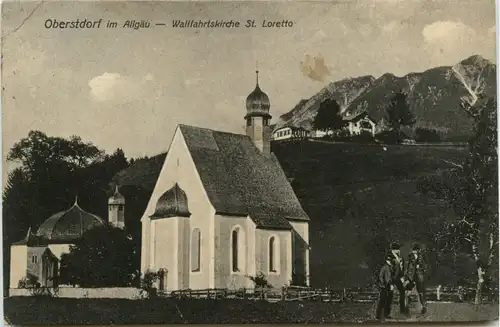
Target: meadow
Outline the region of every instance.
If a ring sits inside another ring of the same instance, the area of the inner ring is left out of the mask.
[[[355,323],[374,322],[375,303],[326,303],[309,301],[297,302],[284,302],[270,303],[266,301],[226,300],[212,300],[200,299],[176,300],[163,298],[144,300],[104,299],[74,299],[39,297],[12,297],[4,300],[4,308],[5,318],[10,325],[49,325],[62,324],[66,325],[101,324],[160,324],[209,323],[213,324],[224,323],[240,324],[249,323],[327,323],[350,322]],[[410,318],[398,316],[395,305],[393,309],[394,321],[406,321],[411,322],[420,321],[447,322],[470,321],[490,321],[498,318],[498,305],[488,304],[475,306],[467,303],[429,303],[427,315],[419,315],[417,305],[411,306],[412,314]]]
[[[433,176],[453,166],[450,162],[460,163],[468,153],[464,146],[428,145],[385,145],[350,143],[332,143],[317,141],[273,142],[273,150],[287,175],[292,178],[292,185],[304,209],[310,217],[311,263],[311,279],[313,287],[346,287],[369,286],[391,242],[396,241],[403,245],[402,253],[407,253],[412,242],[418,242],[427,248],[431,267],[429,274],[430,285],[453,284],[457,281],[455,269],[437,261],[438,256],[434,248],[433,237],[445,219],[453,219],[454,213],[444,202],[418,191],[419,180],[425,176]],[[463,274],[474,273],[467,271]]]

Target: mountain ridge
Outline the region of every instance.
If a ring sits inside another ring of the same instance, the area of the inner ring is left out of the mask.
[[[293,125],[311,129],[314,117],[322,101],[328,98],[336,100],[341,108],[341,112],[353,115],[366,111],[379,123],[379,129],[383,129],[386,125],[385,120],[385,109],[392,95],[400,89],[407,93],[410,108],[415,114],[417,121],[414,127],[434,128],[442,134],[443,139],[451,139],[462,138],[469,135],[472,129],[472,122],[467,113],[461,109],[461,102],[466,101],[473,104],[477,99],[478,93],[482,91],[489,96],[496,95],[496,65],[480,55],[472,55],[451,66],[437,66],[421,72],[410,72],[402,76],[397,76],[389,71],[377,78],[370,75],[346,78],[331,82],[308,99],[302,99],[288,112],[280,116],[276,124],[277,128],[286,125]]]

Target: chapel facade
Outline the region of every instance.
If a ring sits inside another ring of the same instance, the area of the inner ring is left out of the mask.
[[[40,287],[57,287],[57,278],[60,272],[60,264],[61,256],[65,253],[69,253],[70,247],[80,240],[85,232],[95,227],[104,226],[107,222],[96,215],[82,209],[75,198],[74,204],[68,209],[57,213],[51,216],[42,223],[34,233],[29,229],[24,239],[11,245],[10,280],[10,288],[18,288],[22,280],[30,275],[36,278]],[[116,186],[115,192],[108,200],[108,223],[116,227],[125,228],[124,219],[125,199]]]
[[[309,285],[309,221],[275,155],[271,152],[270,105],[269,97],[259,88],[258,70],[255,88],[246,99],[245,134],[235,134],[198,127],[183,125],[177,127],[152,194],[142,218],[141,273],[161,272],[157,286],[160,291],[167,291],[223,288],[228,289],[253,288],[253,282],[249,277],[262,273],[273,287],[280,287],[288,284]]]

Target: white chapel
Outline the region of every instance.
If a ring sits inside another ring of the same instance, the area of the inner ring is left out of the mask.
[[[141,273],[161,271],[163,277],[158,283],[160,290],[203,289],[223,288],[227,289],[250,288],[254,285],[249,277],[262,273],[273,287],[280,287],[288,284],[309,285],[309,221],[275,155],[271,152],[270,103],[268,96],[259,88],[258,70],[256,88],[246,99],[246,135],[236,134],[180,124],[175,132],[152,194],[142,218]]]
[[[23,240],[13,243],[10,248],[11,253],[10,272],[10,289],[19,288],[19,283],[29,275],[34,276],[42,287],[57,287],[57,279],[60,274],[60,265],[62,255],[70,252],[70,246],[78,243],[86,232],[95,227],[104,226],[107,222],[96,215],[82,209],[76,198],[74,203],[69,209],[53,214],[40,225],[34,234],[30,228]],[[124,217],[125,198],[119,193],[117,185],[115,191],[108,201],[108,224],[120,228],[125,228]]]

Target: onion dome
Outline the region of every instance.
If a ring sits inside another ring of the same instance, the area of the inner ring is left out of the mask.
[[[71,243],[81,238],[84,233],[88,230],[98,226],[105,226],[105,221],[97,216],[84,211],[78,204],[76,199],[75,202],[71,208],[65,211],[60,212],[53,215],[42,223],[38,229],[36,237],[47,241],[50,243]]]
[[[125,199],[123,195],[119,193],[118,186],[119,185],[116,185],[114,194],[108,199],[108,205],[124,205],[125,203]]]
[[[245,119],[252,116],[256,116],[270,118],[272,117],[269,113],[270,107],[270,102],[269,98],[266,93],[265,93],[260,89],[259,85],[258,76],[259,72],[257,69],[256,74],[256,86],[253,92],[249,94],[246,100],[247,116],[246,114]]]
[[[191,215],[188,208],[188,202],[186,193],[181,189],[176,182],[175,185],[164,193],[160,197],[157,202],[155,212],[151,217],[162,218],[178,216],[179,217],[188,217]]]

